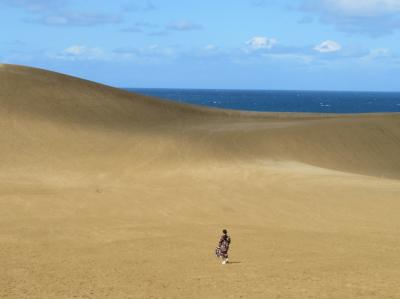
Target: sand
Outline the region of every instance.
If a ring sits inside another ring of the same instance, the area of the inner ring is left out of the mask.
[[[84,80],[42,70],[5,64],[0,71],[0,298],[400,298],[400,114],[330,115],[270,113],[251,113],[200,108],[137,95]],[[232,238],[230,264],[223,265],[212,255],[222,228],[228,228]]]

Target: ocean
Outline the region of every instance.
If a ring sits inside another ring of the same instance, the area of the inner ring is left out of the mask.
[[[348,91],[344,92],[332,91],[280,91],[258,90],[231,90],[209,89],[160,89],[156,88],[152,89],[142,88],[125,88],[129,91],[179,102],[218,108],[254,111],[283,112],[301,112],[324,113],[362,113],[385,112],[400,112],[400,92],[356,92]]]

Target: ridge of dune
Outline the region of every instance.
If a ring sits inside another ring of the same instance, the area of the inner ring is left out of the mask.
[[[245,159],[252,161],[263,160],[281,160],[296,161],[320,167],[382,177],[400,178],[400,161],[398,154],[400,146],[400,114],[334,115],[287,113],[257,113],[211,109],[176,103],[139,95],[74,77],[38,69],[6,64],[0,71],[0,110],[2,131],[0,139],[5,146],[0,151],[4,161],[1,166],[16,169],[22,164],[38,170],[44,166],[48,169],[90,171],[109,171],[111,160],[116,165],[123,163],[125,168],[135,169],[141,165],[159,167],[164,164],[191,162],[196,163],[212,160],[227,161]],[[100,155],[98,161],[109,161],[103,165],[96,160],[95,155]],[[86,165],[80,169],[76,165]],[[91,158],[86,159],[89,153]]]

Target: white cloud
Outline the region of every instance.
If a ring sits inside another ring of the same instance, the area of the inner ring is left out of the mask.
[[[78,60],[106,60],[108,59],[108,55],[101,49],[96,47],[92,48],[86,46],[80,45],[73,45],[69,47],[58,53],[54,55],[49,55],[53,58],[65,60],[75,61]]]
[[[29,12],[34,13],[38,13],[58,10],[61,7],[65,6],[67,0],[54,0],[50,1],[46,0],[0,0],[0,4],[4,3],[5,4],[17,7],[19,7]]]
[[[367,34],[374,37],[392,33],[400,28],[400,0],[302,0],[300,8],[310,16],[317,15],[322,23],[334,25],[340,31],[351,33],[358,33]]]
[[[216,45],[212,44],[209,44],[205,46],[204,49],[204,50],[209,51],[213,51],[218,50],[218,47]]]
[[[141,47],[122,47],[111,50],[107,50],[97,47],[91,47],[77,44],[68,47],[58,52],[47,52],[46,54],[47,58],[75,62],[87,61],[98,62],[127,62],[139,64],[166,64],[187,54],[177,46],[164,46],[156,44],[152,44]]]
[[[80,55],[86,51],[86,47],[77,45],[75,45],[67,48],[63,51],[64,53],[72,55]]]
[[[334,41],[330,40],[326,40],[319,44],[314,47],[314,50],[319,52],[322,53],[330,53],[340,51],[342,48],[342,46],[338,43]]]
[[[105,14],[93,13],[69,12],[64,12],[60,13],[46,15],[41,17],[28,20],[28,21],[50,26],[90,26],[110,24],[114,24],[122,22],[122,17],[118,15]]]
[[[180,54],[177,48],[171,47],[164,47],[157,44],[151,44],[153,45],[145,46],[140,48],[134,47],[126,47],[118,48],[113,51],[114,55],[113,58],[117,60],[127,60],[139,63],[165,63],[172,60],[176,59]]]
[[[279,42],[275,38],[271,38],[259,36],[255,36],[245,43],[253,50],[264,49],[270,49]]]
[[[361,60],[366,61],[370,61],[385,58],[389,58],[391,55],[389,50],[385,48],[376,48],[378,49],[373,49],[366,55],[361,58]]]
[[[314,60],[313,56],[300,53],[272,53],[270,54],[265,54],[264,57],[271,59],[283,61],[290,61],[298,63],[306,63],[306,64],[310,63]]]
[[[329,10],[338,14],[354,16],[367,16],[365,17],[381,15],[383,14],[398,12],[400,11],[400,0],[322,0],[324,1],[319,1],[324,9]]]
[[[68,9],[69,0],[0,0],[0,5],[4,3],[4,4],[18,7],[28,12],[30,16],[24,18],[23,21],[31,23],[39,23],[48,26],[90,26],[110,24],[114,24],[122,22],[122,13],[113,14],[107,13],[101,13],[92,11],[86,12]]]

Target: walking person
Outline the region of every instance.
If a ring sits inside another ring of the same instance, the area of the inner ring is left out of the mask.
[[[221,257],[222,259],[222,264],[227,264],[228,262],[228,254],[229,248],[231,241],[231,239],[226,229],[223,229],[223,234],[220,238],[218,246],[216,250],[216,253],[217,257]]]

